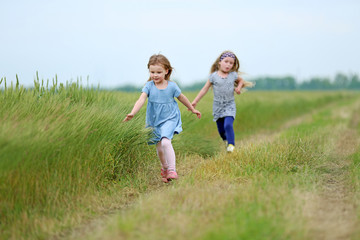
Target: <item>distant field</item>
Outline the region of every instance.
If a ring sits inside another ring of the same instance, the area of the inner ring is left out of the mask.
[[[167,186],[161,183],[159,175],[159,164],[154,147],[147,145],[148,132],[144,129],[145,106],[131,122],[121,123],[139,96],[135,93],[113,92],[84,88],[77,83],[59,85],[36,82],[33,90],[25,89],[15,83],[5,89],[3,81],[0,86],[0,154],[0,239],[159,239],[165,235],[173,239],[324,239],[328,233],[349,236],[352,240],[360,236],[359,219],[359,136],[360,97],[357,92],[289,92],[248,92],[236,97],[237,113],[235,128],[237,152],[227,156],[212,119],[212,92],[208,93],[196,107],[202,112],[203,118],[199,121],[181,105],[184,132],[174,138],[180,180]],[[347,210],[349,214],[333,211],[338,205]],[[197,93],[184,93],[191,101]],[[335,223],[339,217],[345,221]],[[334,229],[333,224],[344,227]]]

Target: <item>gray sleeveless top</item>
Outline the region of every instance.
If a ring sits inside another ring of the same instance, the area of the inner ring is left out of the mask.
[[[224,117],[231,116],[235,119],[236,112],[236,108],[234,96],[234,83],[238,78],[238,74],[235,72],[230,72],[226,78],[223,78],[218,75],[216,71],[210,75],[209,80],[213,87],[214,94],[213,107],[213,120],[215,121],[219,119]]]

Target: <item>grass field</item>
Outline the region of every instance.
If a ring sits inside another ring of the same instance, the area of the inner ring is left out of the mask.
[[[160,166],[154,147],[147,145],[148,132],[144,129],[145,107],[131,122],[121,123],[125,116],[131,109],[139,94],[103,91],[96,88],[83,88],[80,83],[57,84],[55,79],[51,84],[35,81],[33,89],[26,89],[17,84],[6,84],[3,78],[0,83],[0,224],[0,239],[160,239],[165,237],[175,239],[358,239],[360,235],[359,217],[360,157],[359,139],[360,99],[358,92],[248,92],[237,97],[237,117],[234,124],[237,150],[234,154],[226,154],[212,118],[212,93],[207,94],[197,106],[204,116],[199,121],[181,105],[183,127],[184,131],[173,140],[177,158],[179,181],[164,185],[160,180]],[[197,93],[184,93],[191,101]]]

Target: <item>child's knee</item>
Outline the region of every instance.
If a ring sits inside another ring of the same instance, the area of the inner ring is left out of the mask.
[[[170,140],[167,138],[162,138],[161,140],[161,144],[163,148],[166,148],[171,147],[171,140]]]
[[[162,145],[166,144],[165,145],[170,143],[171,145],[171,142],[168,138],[164,137],[161,139],[161,140]]]

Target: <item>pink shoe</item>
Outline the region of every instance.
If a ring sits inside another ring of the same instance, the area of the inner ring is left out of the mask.
[[[169,182],[168,181],[167,176],[168,172],[167,168],[166,170],[162,169],[161,170],[162,181],[165,183]]]
[[[168,171],[167,178],[168,181],[174,180],[178,179],[178,176],[176,172],[174,171]]]

